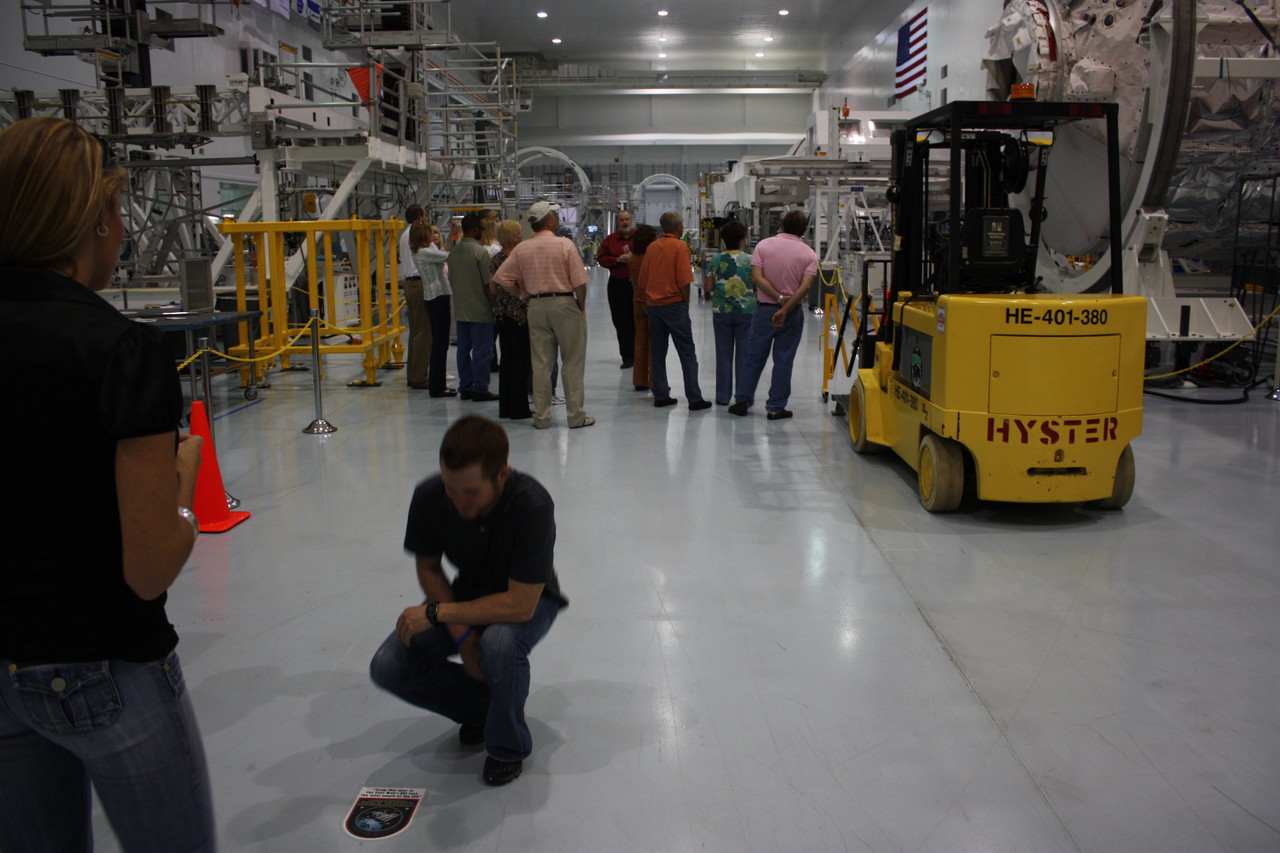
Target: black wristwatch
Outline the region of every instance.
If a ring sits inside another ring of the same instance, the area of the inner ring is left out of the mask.
[[[440,627],[442,623],[438,619],[437,614],[438,606],[438,602],[428,602],[425,608],[425,614],[428,621],[433,627]]]

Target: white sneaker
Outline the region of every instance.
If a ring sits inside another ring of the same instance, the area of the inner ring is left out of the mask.
[[[561,405],[565,404],[566,400],[563,396],[557,396],[553,395],[551,399],[553,405]]]

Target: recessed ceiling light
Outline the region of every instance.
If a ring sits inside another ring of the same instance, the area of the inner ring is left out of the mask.
[[[666,36],[658,38],[659,42],[666,42],[667,40]]]
[[[668,15],[668,11],[664,9],[665,10],[660,10],[656,13],[660,16],[666,16]]]
[[[536,16],[540,18],[544,18],[548,17],[548,13],[545,11],[537,11]]]
[[[766,42],[772,42],[775,38],[771,36],[767,36],[762,39]]]
[[[757,58],[765,56],[763,52],[756,52],[755,55]]]
[[[658,53],[659,58],[665,58],[667,57],[667,53],[663,52]]]
[[[779,15],[784,16],[788,15],[789,14],[789,10],[785,9],[780,9],[778,13]]]
[[[558,44],[562,43],[562,39],[560,38],[553,38],[552,41],[554,44]]]

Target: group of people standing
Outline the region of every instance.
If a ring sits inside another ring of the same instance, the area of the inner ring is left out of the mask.
[[[748,234],[744,226],[732,219],[720,231],[725,250],[713,258],[702,286],[712,301],[716,357],[715,403],[742,417],[748,413],[766,363],[772,355],[773,367],[766,413],[770,421],[792,417],[786,407],[790,394],[791,373],[803,329],[802,304],[817,275],[817,254],[801,239],[809,223],[806,213],[796,210],[785,215],[780,234],[760,241],[753,256],[743,249]],[[622,211],[617,218],[618,229],[602,241],[597,261],[610,272],[608,291],[611,316],[617,333],[623,369],[632,368],[635,391],[652,391],[655,408],[675,405],[665,367],[668,345],[674,346],[680,361],[688,407],[696,412],[710,407],[699,386],[699,369],[689,315],[690,291],[695,278],[688,246],[681,238],[684,220],[676,211],[662,214],[659,230],[645,224],[635,228],[631,212]]]
[[[432,396],[499,402],[499,418],[532,419],[535,428],[549,428],[557,363],[563,366],[569,428],[590,426],[596,421],[585,414],[583,392],[586,347],[585,288],[588,278],[574,242],[558,235],[560,206],[543,201],[532,204],[527,216],[534,237],[521,242],[522,225],[488,210],[463,216],[457,241],[446,252],[439,229],[427,222],[421,206],[410,206],[400,244],[410,328],[407,382],[411,388],[427,388]],[[725,250],[713,259],[702,286],[712,302],[716,355],[715,403],[742,417],[749,413],[759,381],[770,356],[774,362],[765,413],[770,420],[787,419],[792,369],[804,326],[801,305],[817,274],[817,255],[802,239],[809,220],[803,211],[786,214],[779,234],[759,242],[754,255],[744,251],[747,229],[732,219],[720,231]],[[680,213],[664,212],[657,227],[635,224],[631,211],[617,214],[617,230],[602,239],[597,262],[609,272],[608,301],[623,370],[631,370],[635,391],[651,391],[655,408],[676,405],[666,370],[667,349],[674,347],[679,358],[685,394],[692,412],[712,408],[699,386],[699,367],[688,308],[695,275]],[[451,302],[457,333],[458,390],[445,387]],[[490,371],[496,362],[494,334],[501,345],[498,394],[489,391]]]

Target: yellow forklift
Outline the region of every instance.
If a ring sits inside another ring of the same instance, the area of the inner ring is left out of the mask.
[[[934,513],[955,510],[967,495],[982,500],[1034,503],[1090,502],[1103,507],[1122,507],[1131,496],[1136,472],[1130,442],[1141,433],[1146,300],[1123,294],[1117,107],[1112,103],[954,102],[917,117],[894,136],[890,197],[894,214],[894,242],[890,283],[879,328],[869,327],[866,309],[860,312],[857,349],[862,354],[848,404],[848,425],[854,449],[862,454],[890,448],[917,472],[920,503]],[[1075,294],[1039,293],[1036,269],[1041,221],[1053,213],[1045,209],[1046,176],[1056,127],[1080,121],[1094,122],[1091,132],[1106,139],[1107,163],[1109,220],[1110,278],[1101,280],[1106,292]]]

